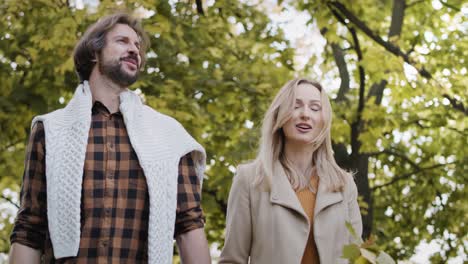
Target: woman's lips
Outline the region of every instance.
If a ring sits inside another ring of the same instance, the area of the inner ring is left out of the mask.
[[[296,127],[299,131],[304,133],[306,132],[310,132],[308,131],[312,130],[312,126],[308,124],[302,123],[298,124],[297,123]]]

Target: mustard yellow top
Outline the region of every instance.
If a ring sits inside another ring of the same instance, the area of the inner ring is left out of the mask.
[[[309,219],[310,225],[310,231],[307,244],[304,253],[301,264],[320,264],[319,257],[314,238],[314,211],[316,199],[316,192],[318,189],[318,182],[319,184],[318,176],[312,176],[311,183],[315,191],[315,193],[308,188],[303,189],[295,192],[305,212]]]

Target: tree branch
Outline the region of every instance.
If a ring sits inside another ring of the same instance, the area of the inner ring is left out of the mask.
[[[213,198],[220,207],[222,211],[225,215],[227,211],[227,203],[222,200],[217,198],[217,192],[214,190],[209,190],[206,188],[202,191],[212,196]]]
[[[378,83],[374,83],[371,87],[368,94],[368,98],[372,97],[373,95],[376,99],[375,100],[375,102],[376,105],[380,105],[382,101],[383,97],[383,92],[388,82],[386,80],[382,80]]]
[[[386,154],[391,155],[398,157],[402,159],[408,163],[414,168],[419,170],[421,169],[417,163],[413,161],[405,155],[402,153],[395,151],[397,150],[386,149],[380,152],[376,152],[366,153],[370,156],[378,156],[382,154]]]
[[[388,36],[389,36],[389,41],[392,36],[400,36],[402,29],[406,4],[405,5],[405,0],[394,0],[393,3],[391,24]]]
[[[358,61],[358,68],[360,80],[359,81],[360,85],[359,90],[359,99],[357,112],[357,116],[356,120],[352,122],[351,127],[351,143],[352,153],[358,154],[361,144],[359,141],[359,135],[363,127],[362,118],[362,113],[364,109],[365,105],[365,72],[363,67],[360,63],[363,58],[362,52],[357,34],[354,28],[350,26],[348,22],[333,8],[329,7],[332,13],[341,23],[347,27],[351,34],[353,39],[354,45],[353,45],[357,55]]]
[[[468,132],[466,130],[462,131],[456,129],[451,127],[447,127],[447,129],[451,130],[463,136],[468,137]]]
[[[394,0],[393,4],[391,24],[388,35],[388,40],[393,41],[392,37],[400,37],[402,29],[405,12],[406,5],[405,0]],[[377,82],[372,84],[368,94],[368,99],[375,96],[375,104],[380,105],[382,101],[383,97],[383,92],[388,82],[387,80],[383,79],[378,83]]]
[[[196,1],[196,5],[198,14],[203,15],[204,15],[203,5],[202,4],[202,0],[196,0],[195,3]]]
[[[394,177],[389,182],[379,185],[377,185],[371,188],[371,189],[373,192],[378,189],[391,185],[401,180],[406,179],[412,176],[428,170],[431,170],[436,168],[441,167],[452,164],[454,163],[446,163],[444,164],[438,164],[428,167],[424,168],[420,168],[408,173],[404,174],[400,176]]]
[[[363,110],[364,110],[365,104],[365,99],[364,101],[365,95],[365,72],[363,66],[359,63],[362,61],[363,57],[362,52],[356,32],[354,28],[350,27],[349,28],[353,38],[355,48],[358,58],[358,65],[360,80],[359,97],[358,112],[359,116],[359,120],[361,119],[361,115]]]
[[[432,74],[427,71],[424,67],[419,68],[416,63],[408,56],[408,53],[403,52],[399,47],[390,42],[383,40],[379,35],[374,32],[361,20],[357,17],[341,3],[336,1],[329,1],[328,6],[332,8],[332,12],[336,17],[335,13],[339,12],[343,15],[352,23],[362,31],[369,37],[383,47],[388,51],[393,54],[402,58],[407,63],[413,66],[418,72],[421,76],[427,79],[432,79]],[[447,94],[442,94],[445,98],[449,99],[453,107],[457,110],[462,111],[466,115],[468,115],[468,110],[464,107],[463,103],[450,96]]]
[[[453,108],[454,108],[465,113],[466,116],[468,113],[468,109],[465,108],[462,102],[459,101],[445,93],[444,92],[443,97],[448,99],[450,102]]]
[[[414,52],[417,42],[418,43],[420,39],[420,35],[418,34],[411,42],[411,47],[407,52],[406,54],[409,56],[412,52]],[[423,24],[425,23],[420,23]]]
[[[350,11],[341,3],[336,1],[332,1],[328,4],[345,16],[349,21],[355,25],[369,37],[386,49],[388,51],[397,56],[402,57],[404,61],[416,68],[421,75],[422,76],[428,79],[432,79],[432,75],[426,70],[422,66],[422,68],[415,67],[416,63],[409,58],[406,53],[402,51],[399,47],[391,43],[384,40],[374,32],[361,20],[357,17]]]
[[[15,146],[20,143],[24,141],[24,139],[20,139],[22,140],[16,140],[15,142],[11,142],[11,143],[5,146],[2,146],[0,149],[1,152],[5,152],[6,151],[10,148]]]
[[[415,36],[411,42],[411,48],[406,52],[407,56],[410,56],[411,53],[414,52],[415,48],[417,44],[420,40],[421,38],[421,34],[417,34],[419,35]],[[421,20],[420,25],[425,25],[428,18],[433,16],[424,16],[422,22]]]
[[[419,0],[415,1],[406,5],[406,8],[409,8],[417,4],[427,1],[428,0]]]
[[[17,204],[12,200],[10,200],[12,199],[8,197],[3,194],[1,194],[0,198],[5,200],[14,206],[19,209],[20,206]]]
[[[354,45],[353,45],[357,55],[358,59],[358,65],[360,80],[359,100],[358,111],[358,118],[360,121],[360,114],[363,110],[364,109],[365,75],[364,69],[360,64],[359,62],[361,62],[363,57],[358,38],[355,29],[349,25],[341,15],[332,8],[331,7],[331,11],[336,18],[344,25],[347,27],[351,34],[353,39]]]
[[[450,4],[444,1],[439,1],[441,4],[445,6],[458,12],[462,11],[461,10],[460,8]]]
[[[336,100],[337,102],[342,101],[346,98],[345,96],[349,90],[350,84],[350,78],[346,62],[344,58],[344,54],[342,49],[335,43],[332,43],[332,47],[333,55],[339,71],[341,82],[339,90],[337,96]]]

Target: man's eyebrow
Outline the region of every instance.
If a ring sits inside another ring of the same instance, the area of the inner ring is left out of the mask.
[[[127,40],[130,40],[130,37],[125,35],[115,35],[114,38],[115,39],[123,38]],[[138,40],[135,41],[134,44],[139,47],[141,46],[141,42],[139,38]]]
[[[130,37],[126,35],[122,34],[118,34],[113,37],[115,38],[121,38],[130,39]],[[138,38],[136,42],[140,43],[140,38]]]

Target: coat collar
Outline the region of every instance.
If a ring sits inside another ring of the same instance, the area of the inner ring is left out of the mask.
[[[343,201],[343,196],[342,192],[332,192],[328,190],[326,184],[319,184],[314,212],[314,218],[323,210],[327,207],[336,203]]]
[[[274,166],[274,173],[271,185],[270,200],[271,204],[275,204],[292,209],[307,219],[308,218],[299,201],[295,192],[292,187],[280,162],[276,162]],[[341,192],[332,192],[328,191],[325,184],[319,184],[316,201],[314,213],[314,218],[323,210],[327,207],[331,205],[343,201],[343,196]]]
[[[278,160],[274,165],[274,173],[273,178],[271,183],[270,202],[273,204],[277,204],[281,206],[289,208],[295,211],[307,219],[308,218],[303,209],[287,177],[283,167]]]

